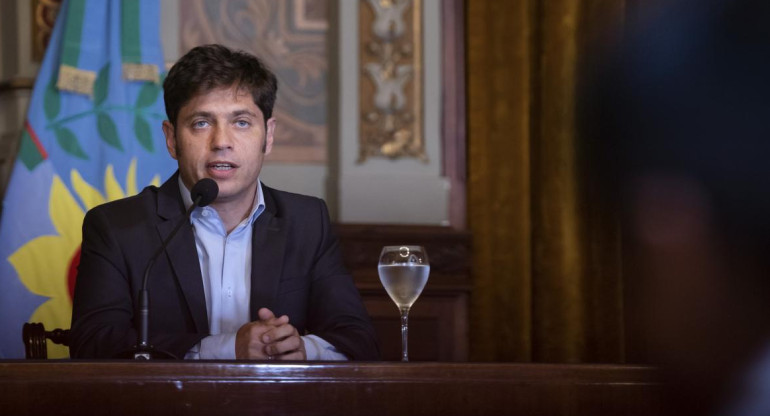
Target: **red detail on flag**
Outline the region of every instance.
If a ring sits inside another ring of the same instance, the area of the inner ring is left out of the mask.
[[[76,280],[78,267],[82,248],[78,247],[71,260],[69,265],[67,277],[68,292],[71,300],[74,298],[74,288]]]
[[[48,155],[46,151],[42,145],[37,135],[27,120],[25,120],[24,126],[27,131],[40,154],[43,160],[47,159]]]

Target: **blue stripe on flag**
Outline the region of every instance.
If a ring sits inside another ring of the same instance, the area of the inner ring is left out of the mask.
[[[0,248],[0,331],[4,336],[0,337],[0,358],[19,358],[24,356],[24,350],[21,338],[21,328],[35,309],[47,299],[31,293],[22,283],[15,269],[7,259],[11,255],[29,240],[38,236],[51,234],[56,231],[48,218],[48,202],[53,174],[52,165],[46,161],[37,166],[35,170],[30,173],[21,161],[16,163],[12,172],[13,181],[9,183],[3,205],[3,214],[0,220],[0,237],[2,241]]]

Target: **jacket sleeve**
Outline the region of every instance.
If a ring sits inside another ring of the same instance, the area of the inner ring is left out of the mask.
[[[71,358],[113,358],[132,349],[136,345],[137,333],[134,323],[135,298],[139,291],[140,277],[129,271],[128,249],[120,244],[117,234],[122,231],[110,223],[109,216],[98,207],[86,213],[83,225],[83,236],[80,259],[74,294],[70,346]],[[151,340],[156,349],[169,352],[180,358],[205,335],[180,332],[178,333],[151,334]]]
[[[308,327],[309,331],[325,340],[353,360],[381,360],[379,345],[373,326],[352,278],[343,265],[338,239],[332,232],[328,211],[323,200],[319,200],[321,238],[313,269],[308,318]]]

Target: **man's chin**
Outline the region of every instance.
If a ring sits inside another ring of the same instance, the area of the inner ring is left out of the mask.
[[[225,186],[222,186],[217,180],[219,187],[220,185],[218,195],[214,202],[217,204],[230,203],[236,202],[243,198],[250,198],[254,195],[250,195],[250,193],[243,190],[242,189],[240,193],[230,188],[229,190],[225,183]]]

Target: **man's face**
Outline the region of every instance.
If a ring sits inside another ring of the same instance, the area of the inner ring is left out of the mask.
[[[176,128],[168,121],[164,121],[163,128],[169,153],[178,163],[180,174],[185,185],[189,190],[201,178],[213,178],[219,186],[219,194],[213,206],[251,205],[256,191],[256,185],[264,157],[271,152],[275,122],[272,118],[267,121],[267,128],[261,111],[254,102],[250,93],[231,87],[210,90],[194,97],[179,110]]]

